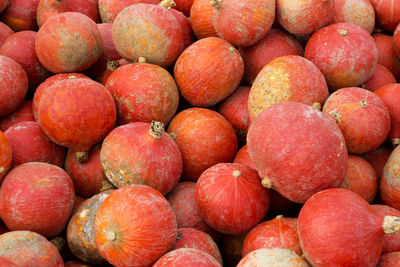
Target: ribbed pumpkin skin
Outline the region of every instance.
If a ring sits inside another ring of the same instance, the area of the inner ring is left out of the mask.
[[[380,64],[385,67],[390,71],[392,72],[396,79],[400,79],[400,61],[398,58],[394,49],[393,42],[393,37],[385,34],[379,33],[375,33],[377,34],[373,34],[374,41],[378,51],[378,64]]]
[[[217,245],[211,236],[199,230],[192,228],[178,228],[178,235],[176,243],[174,249],[187,248],[192,248],[201,250],[211,255],[222,265],[222,258]]]
[[[399,267],[400,265],[400,252],[394,252],[390,253],[387,253],[382,255],[379,262],[379,267]]]
[[[3,132],[0,131],[0,181],[3,179],[12,166],[12,149],[11,144]]]
[[[2,22],[0,22],[0,46],[4,43],[7,38],[13,34],[14,34],[14,31],[7,25]]]
[[[383,217],[377,214],[364,198],[357,194],[346,189],[338,188],[332,188],[320,192],[312,196],[303,206],[299,214],[298,221],[298,231],[302,249],[306,258],[312,266],[318,267],[327,266],[356,266],[375,267],[378,263],[382,248],[382,243],[384,234],[383,227]]]
[[[44,237],[36,233],[28,231],[12,231],[4,234],[0,236],[0,256],[5,258],[20,267],[61,267],[65,265],[56,247]]]
[[[400,235],[398,232],[397,234],[391,235],[385,235],[383,239],[382,255],[386,253],[395,252],[400,252]],[[394,216],[399,217],[400,215],[400,211],[394,208],[387,205],[375,204],[371,206],[376,212],[377,213],[382,216]]]
[[[0,76],[1,80],[0,89],[0,117],[8,115],[17,109],[18,107],[23,101],[26,95],[28,88],[28,81],[26,73],[24,69],[15,60],[5,56],[0,56],[0,69],[1,73]]]
[[[100,254],[110,263],[117,266],[125,266],[134,267],[151,266],[159,258],[168,251],[172,249],[175,243],[177,235],[177,227],[175,215],[171,207],[165,198],[157,191],[149,186],[141,185],[131,185],[119,189],[113,192],[101,205],[96,215],[95,222],[95,240],[97,248]]]
[[[345,178],[341,186],[341,187],[352,191],[360,195],[370,203],[374,200],[378,187],[378,181],[376,176],[375,171],[371,164],[361,157],[354,155],[349,155],[348,160],[348,170]]]
[[[1,200],[1,207],[0,216],[9,230],[19,230],[23,229],[33,231],[47,237],[53,237],[62,231],[66,225],[72,212],[75,197],[72,180],[64,170],[56,166],[46,163],[33,162],[23,164],[13,169],[4,179],[0,190]]]
[[[99,193],[103,187],[109,185],[107,178],[104,173],[101,165],[100,156],[100,149],[91,149],[89,152],[89,157],[87,162],[81,163],[78,162],[75,156],[75,152],[73,149],[69,149],[65,159],[65,163],[64,167],[66,171],[70,176],[74,184],[75,193],[86,198],[91,197]]]
[[[283,56],[290,55],[295,55],[304,56],[304,49],[296,38],[288,33],[280,29],[271,29],[259,42],[251,46],[247,47],[240,47],[239,50],[240,53],[244,62],[244,78],[248,83],[252,84],[257,76],[261,69],[271,61],[276,58]]]
[[[249,94],[248,105],[250,120],[253,121],[263,110],[276,103],[283,101],[287,101],[298,102],[310,105],[317,103],[322,107],[329,95],[328,88],[324,77],[319,69],[310,61],[302,57],[294,55],[290,55],[277,58],[273,60],[264,67],[257,76],[252,86]]]
[[[400,166],[400,146],[397,146],[392,152],[385,165],[380,183],[380,194],[382,203],[389,205],[394,208],[400,209]]]
[[[360,155],[369,162],[373,167],[377,176],[378,181],[380,181],[383,171],[384,165],[385,167],[386,162],[390,155],[393,149],[389,144],[385,143],[379,147],[375,150],[371,152]]]
[[[249,253],[255,250],[262,248],[282,248],[289,249],[295,252],[301,257],[302,252],[297,231],[297,225],[296,218],[284,218],[278,217],[276,218],[259,224],[250,231],[247,235],[244,241],[242,252],[243,258]]]
[[[0,118],[0,131],[5,131],[10,127],[15,124],[24,121],[34,121],[34,118],[32,110],[32,101],[30,100],[24,100],[24,101],[14,112],[7,116],[2,118]]]
[[[388,31],[394,31],[397,26],[400,22],[400,1],[398,0],[370,0],[370,2],[374,8],[375,10],[377,24]]]
[[[333,15],[333,5],[332,1],[314,0],[277,0],[276,4],[278,21],[287,31],[295,35],[304,36],[311,34],[320,28],[330,23]]]
[[[81,13],[87,16],[95,22],[98,23],[100,20],[98,8],[98,0],[65,0],[61,1],[57,0],[40,0],[37,9],[36,17],[38,26],[41,27],[50,17],[58,14],[64,12],[76,12]]]
[[[150,127],[150,123],[138,122],[134,122],[116,128],[108,134],[103,143],[100,154],[101,163],[104,171],[109,181],[118,188],[134,184],[144,184],[152,187],[164,194],[170,192],[176,185],[181,177],[182,169],[182,158],[178,146],[172,138],[165,131],[158,140],[149,133]]]
[[[351,23],[355,24],[361,27],[369,33],[372,34],[375,24],[375,14],[374,9],[369,1],[370,0],[333,0],[334,9],[333,10],[334,14],[333,15],[333,22],[336,23],[342,22]]]
[[[292,250],[279,248],[262,248],[251,252],[244,257],[239,263],[236,267],[273,267],[277,266],[294,267],[309,267],[306,261],[299,256],[294,252]]]
[[[171,251],[160,258],[153,266],[154,267],[170,266],[179,267],[193,266],[204,267],[221,267],[222,265],[214,258],[209,254],[200,250],[193,248],[182,248]]]
[[[181,152],[183,161],[183,167],[182,180],[197,181],[202,172],[214,165],[221,162],[231,162],[235,155],[237,150],[237,138],[234,130],[231,124],[221,115],[214,111],[202,108],[190,108],[179,113],[172,119],[167,132],[176,136],[175,140]]]
[[[1,47],[0,54],[9,57],[13,59],[21,65],[26,72],[29,83],[29,88],[30,92],[34,92],[37,86],[45,80],[51,74],[39,61],[36,55],[35,44],[37,33],[32,31],[22,31],[14,34],[7,39]]]
[[[132,61],[138,61],[138,57],[145,57],[147,62],[165,67],[171,66],[182,52],[184,41],[183,33],[180,25],[174,15],[168,10],[161,6],[149,4],[136,4],[130,6],[125,9],[118,15],[113,24],[113,32],[112,36],[116,49],[121,56]]]
[[[355,24],[345,23],[335,23],[321,29],[312,35],[305,48],[305,57],[314,63],[321,71],[324,75],[330,88],[334,90],[346,87],[359,86],[365,82],[373,75],[378,61],[378,52],[372,37],[363,29]]]
[[[364,83],[361,87],[368,90],[373,92],[382,87],[388,84],[395,83],[396,83],[396,80],[393,74],[385,67],[379,64],[377,64],[376,68],[374,73],[369,80]]]
[[[399,106],[400,100],[400,84],[392,83],[394,84],[389,84],[382,87],[375,91],[374,93],[384,101],[386,105],[389,110],[391,122],[391,126],[389,134],[389,138],[393,139],[396,138],[400,138],[400,104]]]
[[[167,125],[174,115],[178,107],[179,101],[179,91],[173,78],[168,71],[157,65],[145,63],[131,63],[118,68],[107,78],[106,88],[112,95],[116,104],[118,116],[117,121],[119,125],[126,124],[132,122],[143,122],[160,121]]]
[[[193,31],[197,38],[200,39],[208,37],[217,37],[217,34],[215,30],[212,22],[212,18],[213,8],[210,4],[208,0],[194,0],[190,12],[190,20]]]
[[[188,102],[194,106],[210,107],[216,104],[224,99],[232,93],[238,86],[243,76],[244,68],[242,59],[238,51],[226,41],[216,37],[208,37],[200,40],[191,45],[179,56],[174,68],[174,77],[182,95]]]
[[[323,108],[323,112],[332,116],[338,124],[343,134],[346,141],[347,150],[351,153],[361,154],[372,151],[379,147],[385,140],[389,133],[391,125],[391,121],[389,110],[384,101],[375,94],[367,90],[357,87],[350,87],[340,89],[329,96]]]
[[[184,14],[185,16],[189,17],[190,15],[191,8],[193,4],[194,0],[178,0],[174,1],[176,5],[177,6],[173,7],[174,9],[178,10]]]
[[[267,212],[270,204],[269,191],[261,185],[260,179],[256,171],[245,165],[234,163],[219,163],[209,168],[202,173],[196,185],[196,201],[200,211],[205,221],[212,227],[220,232],[233,235],[242,233],[248,231],[256,224],[261,221]]]
[[[273,22],[275,17],[275,0],[245,0],[240,2],[233,0],[222,0],[221,6],[214,6],[213,15],[213,24],[218,36],[236,46],[249,46],[255,44],[265,36],[271,28]]]
[[[36,119],[40,124],[47,136],[57,144],[74,149],[81,152],[87,151],[94,145],[101,141],[113,127],[116,119],[116,110],[114,102],[110,93],[106,90],[104,86],[87,78],[78,78],[74,79],[66,79],[52,85],[44,89],[45,91],[38,99],[34,97],[33,107],[38,100]]]
[[[95,243],[95,239],[94,226],[96,214],[100,206],[103,202],[114,190],[106,190],[84,201],[78,208],[69,221],[67,228],[67,239],[68,245],[74,255],[84,261],[93,264],[104,264],[108,262],[104,258],[100,256]]]
[[[131,5],[140,3],[157,4],[161,1],[157,0],[99,0],[98,2],[99,10],[102,22],[105,23],[113,23],[115,19],[120,12],[127,7]]]
[[[9,4],[2,14],[0,19],[15,31],[33,30],[33,31],[37,29],[36,18],[36,13],[38,4],[40,0],[9,0]]]
[[[35,45],[38,58],[45,68],[54,73],[71,72],[79,72],[88,68],[97,61],[103,49],[102,38],[95,22],[88,17],[80,13],[74,12],[64,12],[50,17],[41,27],[38,32]]]
[[[27,121],[25,122],[21,122],[10,127],[4,132],[11,144],[13,156],[13,165],[14,167],[27,162],[43,162],[48,163],[62,167],[64,162],[65,154],[65,148],[58,145],[51,141],[45,134],[41,128],[39,123],[32,121]]]
[[[295,102],[280,102],[264,110],[251,124],[247,136],[247,144],[250,156],[261,178],[271,180],[273,188],[289,200],[299,203],[303,203],[315,193],[324,189],[334,187],[339,187],[343,181],[347,170],[347,151],[344,138],[338,126],[332,118],[310,106]],[[293,166],[303,166],[299,168]]]

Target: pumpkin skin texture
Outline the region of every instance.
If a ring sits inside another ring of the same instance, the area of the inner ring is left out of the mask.
[[[177,0],[173,2],[175,2],[176,6],[172,7],[175,9],[181,12],[187,17],[191,16],[190,15],[191,8],[193,4],[194,0]]]
[[[280,29],[271,29],[260,41],[253,45],[248,47],[240,47],[239,50],[240,53],[244,62],[244,80],[251,84],[253,83],[256,77],[262,68],[274,59],[282,56],[291,55],[295,55],[304,56],[304,49],[296,38],[285,31]]]
[[[67,12],[77,12],[83,14],[87,16],[95,22],[98,23],[100,20],[98,8],[98,0],[65,0],[61,1],[57,0],[40,0],[38,4],[36,17],[38,26],[40,27],[51,17],[60,13]]]
[[[81,163],[76,159],[75,154],[77,152],[72,149],[69,149],[65,159],[65,163],[64,167],[66,171],[70,176],[74,184],[75,192],[79,195],[88,198],[93,196],[103,190],[101,189],[113,187],[109,182],[103,171],[101,164],[100,157],[100,148],[92,148],[89,152],[89,157],[87,162]]]
[[[170,204],[176,216],[177,221],[177,225],[179,229],[184,228],[193,228],[204,232],[210,235],[216,240],[220,237],[218,232],[210,227],[204,220],[202,217],[195,199],[195,193],[196,183],[192,182],[180,182],[176,186],[166,197]]]
[[[259,176],[255,170],[245,165],[234,163],[219,163],[209,168],[202,173],[196,185],[196,201],[200,211],[205,221],[216,230],[225,234],[237,234],[245,232],[249,230],[256,224],[262,220],[268,210],[270,202],[268,190],[261,185]]]
[[[8,26],[2,22],[0,22],[0,48],[7,38],[13,34],[14,34],[14,31]]]
[[[168,134],[176,136],[175,140],[182,155],[183,167],[182,180],[197,181],[202,172],[208,168],[218,163],[225,162],[231,162],[236,153],[238,144],[237,138],[234,130],[232,126],[223,116],[216,112],[208,109],[200,108],[189,108],[177,114],[172,120],[168,129]]]
[[[377,33],[372,35],[376,46],[378,51],[378,64],[380,64],[385,67],[390,71],[392,72],[396,79],[400,79],[400,61],[395,52],[393,44],[393,37],[385,34],[379,33]]]
[[[391,127],[389,110],[384,101],[375,94],[367,90],[357,87],[341,88],[329,96],[323,108],[323,112],[332,116],[338,124],[344,136],[349,153],[355,153],[359,154],[369,152],[375,150],[384,142],[388,135]]]
[[[238,51],[227,42],[217,37],[209,37],[197,41],[182,52],[177,61],[174,68],[174,77],[182,95],[190,104],[194,106],[209,107],[214,105],[226,98],[237,88],[243,76],[244,68],[242,59]]]
[[[168,71],[157,65],[145,63],[133,63],[119,67],[111,74],[107,80],[106,87],[113,97],[117,108],[118,117],[117,122],[120,126],[131,122],[144,122],[159,121],[167,125],[176,112],[178,107],[179,99],[179,92],[174,80]]]
[[[145,185],[130,185],[116,190],[101,204],[96,215],[95,222],[95,240],[97,248],[100,254],[110,263],[117,266],[151,266],[159,258],[168,251],[173,248],[177,235],[177,227],[175,215],[167,200],[157,190]]]
[[[106,190],[84,201],[78,208],[69,221],[67,228],[67,239],[68,245],[74,255],[83,261],[94,264],[103,264],[107,263],[105,259],[101,257],[97,250],[94,235],[94,226],[96,214],[100,206],[103,202],[114,190]]]
[[[0,117],[8,115],[17,109],[18,107],[23,101],[26,95],[28,88],[28,81],[26,73],[22,67],[15,60],[5,56],[0,55],[0,76],[1,80],[0,93]]]
[[[154,267],[170,266],[179,267],[191,266],[208,267],[220,267],[222,266],[217,260],[207,253],[197,249],[193,248],[180,248],[169,252],[160,258],[153,266]]]
[[[370,0],[370,2],[374,8],[375,9],[376,19],[377,23],[383,28],[389,31],[394,31],[396,27],[400,22],[400,1],[398,0]]]
[[[399,267],[400,265],[400,252],[394,252],[390,253],[387,253],[382,255],[379,262],[378,267]]]
[[[265,186],[272,184],[273,188],[286,198],[294,202],[303,203],[310,197],[317,192],[330,187],[339,187],[343,181],[347,170],[347,151],[344,138],[339,128],[333,119],[312,107],[301,103],[291,102],[280,102],[269,107],[260,114],[250,126],[247,137],[247,144],[250,156],[254,163],[257,171],[262,179]]]
[[[129,6],[135,4],[144,3],[157,5],[160,1],[158,0],[99,0],[98,2],[101,19],[103,23],[113,23],[118,14],[124,9]]]
[[[36,55],[35,44],[37,33],[32,31],[22,31],[14,34],[7,39],[1,47],[0,54],[9,57],[13,59],[21,65],[26,72],[29,83],[29,88],[30,92],[34,92],[37,86],[50,76],[50,72],[40,63]]]
[[[118,15],[113,24],[113,30],[112,37],[114,41],[116,49],[121,56],[132,61],[138,61],[139,57],[145,57],[148,63],[156,64],[166,68],[172,65],[182,51],[184,43],[184,35],[181,26],[172,12],[161,6],[149,4],[137,4],[129,6]]]
[[[252,86],[249,94],[248,105],[250,120],[253,121],[263,110],[276,103],[283,101],[299,102],[319,108],[322,106],[329,95],[328,88],[324,77],[319,69],[310,61],[302,57],[294,55],[290,55],[277,58],[273,60],[264,67],[257,76]]]
[[[288,249],[278,248],[262,248],[251,252],[244,257],[239,263],[236,267],[273,267],[277,266],[294,267],[309,267],[310,265],[293,251]]]
[[[366,200],[356,193],[346,189],[336,188],[332,188],[320,192],[312,196],[303,206],[299,214],[298,221],[298,229],[301,246],[305,256],[312,266],[318,267],[321,266],[376,266],[379,260],[382,248],[382,243],[385,233],[389,233],[385,218],[376,213]]]
[[[369,1],[370,0],[334,0],[333,19],[334,23],[344,22],[348,23],[352,23],[357,25],[361,27],[369,33],[371,34],[373,32],[375,24],[375,13],[374,9]]]
[[[56,247],[44,237],[36,233],[28,231],[13,231],[0,235],[0,256],[3,257],[12,262],[17,266],[24,267],[61,267],[65,265]]]
[[[208,0],[194,0],[190,12],[190,20],[193,32],[198,39],[209,37],[217,37],[217,34],[214,28],[212,21],[213,7]]]
[[[133,184],[144,184],[152,187],[164,194],[166,194],[174,188],[180,179],[182,171],[182,158],[178,146],[171,137],[166,133],[162,127],[158,128],[161,123],[153,123],[135,122],[115,128],[104,140],[100,154],[101,163],[104,171],[109,181],[115,186],[119,188]]]
[[[170,9],[169,11],[174,15],[177,21],[180,25],[183,35],[183,50],[185,49],[192,44],[195,40],[191,27],[191,24],[188,18],[181,12],[175,9]]]
[[[389,137],[394,145],[398,145],[400,142],[400,109],[399,105],[400,97],[399,93],[400,91],[400,84],[394,83],[393,84],[389,84],[382,87],[375,91],[374,93],[378,96],[384,101],[390,112],[391,126]]]
[[[275,17],[275,0],[261,0],[257,1],[247,0],[239,2],[232,0],[218,0],[210,2],[214,6],[212,21],[215,29],[219,37],[236,46],[244,46],[242,47],[253,45],[263,38],[268,32],[270,30]]]
[[[243,146],[243,147],[239,149],[233,161],[235,163],[240,163],[248,166],[254,169],[255,169],[254,163],[250,157],[248,150],[248,146],[246,145]]]
[[[8,139],[4,133],[0,131],[0,182],[1,182],[11,168],[12,166],[12,149],[10,141]]]
[[[400,148],[398,145],[392,152],[389,157],[385,165],[380,183],[380,194],[382,203],[389,205],[394,208],[400,209],[400,180],[399,176],[400,172]]]
[[[333,90],[346,87],[359,86],[368,80],[374,73],[378,59],[378,52],[375,43],[369,33],[357,25],[348,23],[334,23],[319,30],[311,36],[305,48],[305,57],[314,63],[321,71],[325,77],[329,87]],[[325,45],[328,42],[329,46]]]
[[[3,257],[0,257],[0,266],[9,267],[17,267],[17,265],[16,265],[10,261]]]
[[[279,216],[274,219],[259,224],[250,231],[247,235],[244,241],[242,252],[243,258],[249,253],[255,250],[262,248],[280,248],[289,249],[295,252],[300,256],[302,253],[300,245],[299,238],[297,232],[297,224],[295,218],[284,218],[281,216]]]
[[[397,234],[391,235],[385,235],[383,239],[382,255],[386,253],[395,252],[400,252],[400,235],[398,232]],[[399,217],[400,215],[400,211],[387,205],[375,204],[376,205],[372,205],[372,207],[376,212],[377,213],[382,216],[392,216]]]
[[[33,30],[37,30],[36,17],[36,13],[39,0],[9,0],[9,3],[7,7],[4,11],[1,16],[1,20],[15,31]]]
[[[214,241],[211,236],[199,230],[192,228],[178,228],[178,234],[174,249],[187,248],[191,248],[198,249],[207,253],[214,257],[222,266],[222,258],[217,245]]]
[[[370,203],[374,200],[377,191],[378,185],[378,181],[375,172],[374,168],[364,159],[358,156],[352,155],[348,155],[348,170],[345,178],[341,186],[343,188],[347,189],[359,194]]]
[[[13,126],[13,125],[23,121],[33,121],[35,120],[33,115],[32,106],[32,101],[30,100],[24,100],[22,104],[12,113],[6,117],[0,118],[0,131],[6,131],[9,127]]]
[[[393,35],[393,47],[396,53],[397,57],[400,57],[400,26],[397,26],[395,31]]]
[[[103,48],[102,37],[95,22],[88,17],[80,13],[74,12],[64,12],[51,17],[42,25],[37,34],[36,43],[35,42],[37,56],[39,60],[45,68],[54,73],[69,72],[79,72],[88,68],[98,60]]]
[[[75,214],[76,211],[80,205],[81,204],[85,201],[85,199],[81,197],[76,195],[75,198],[75,202],[73,208],[72,214]]]
[[[392,147],[385,143],[379,147],[375,150],[371,152],[360,155],[369,162],[374,169],[378,180],[380,182],[383,171],[385,165],[393,149]]]
[[[385,67],[379,64],[377,64],[376,68],[374,73],[369,80],[364,83],[361,87],[368,90],[373,92],[387,84],[396,83],[396,80],[393,74]]]
[[[61,167],[63,166],[65,155],[65,149],[51,141],[45,134],[41,128],[39,123],[32,121],[27,121],[25,122],[21,122],[12,126],[4,132],[11,144],[13,155],[13,167],[17,166],[27,162],[46,162]]]
[[[332,19],[333,12],[333,8],[332,1],[310,0],[303,1],[299,0],[277,0],[276,4],[278,21],[287,31],[295,35],[300,36],[305,36],[311,34],[320,28],[330,23]]]
[[[9,230],[16,230],[25,229],[36,232],[46,237],[53,237],[60,233],[65,227],[72,212],[75,197],[72,180],[64,170],[56,166],[46,163],[32,162],[20,165],[12,170],[8,174],[4,179],[0,190],[1,204],[0,216]]]
[[[46,88],[42,95],[38,98],[34,97],[33,106],[37,105],[37,115],[34,107],[34,114],[46,135],[57,144],[74,149],[81,152],[86,152],[95,144],[101,141],[113,127],[116,119],[116,110],[114,102],[110,93],[106,90],[104,86],[87,78],[75,78],[70,79],[65,79]]]

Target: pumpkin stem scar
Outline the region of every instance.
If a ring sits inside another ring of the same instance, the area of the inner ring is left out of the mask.
[[[217,9],[221,7],[222,3],[222,0],[210,0],[209,2],[213,7]]]
[[[151,124],[149,132],[155,139],[159,139],[161,138],[164,131],[164,124],[160,122],[156,121],[152,121]]]

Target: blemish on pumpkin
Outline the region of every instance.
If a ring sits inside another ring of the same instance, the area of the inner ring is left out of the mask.
[[[330,112],[330,113],[338,124],[340,123],[341,115],[335,110],[333,111]]]
[[[348,31],[344,29],[340,29],[342,30],[339,30],[339,34],[343,37],[347,36],[348,35]]]
[[[86,218],[87,214],[89,211],[89,209],[84,209],[84,211],[83,209],[79,215],[80,218],[82,219]]]
[[[367,102],[363,100],[361,101],[360,102],[361,107],[365,108],[366,107],[368,106]]]

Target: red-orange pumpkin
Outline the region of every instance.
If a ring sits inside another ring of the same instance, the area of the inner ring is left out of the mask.
[[[36,17],[36,13],[38,4],[40,0],[9,0],[9,3],[7,7],[4,11],[1,16],[1,20],[9,26],[15,31],[33,30],[37,30]]]
[[[355,24],[361,27],[371,34],[374,29],[375,23],[375,14],[374,9],[369,0],[333,0],[333,22],[336,23],[342,22],[351,23]]]
[[[379,64],[377,64],[376,68],[374,72],[374,73],[369,80],[364,83],[361,87],[371,91],[373,92],[380,88],[381,87],[387,85],[387,84],[396,83],[396,80],[393,74],[385,67]]]
[[[12,166],[12,149],[11,144],[3,132],[0,131],[0,183],[2,180],[11,168]]]
[[[394,208],[400,209],[400,146],[397,146],[392,152],[389,157],[385,165],[380,183],[380,193],[381,199],[383,203],[389,205]]]
[[[236,267],[257,267],[274,266],[297,267],[309,267],[308,263],[302,258],[293,251],[288,249],[278,248],[262,248],[253,251],[246,255],[239,263]]]
[[[385,143],[379,147],[375,150],[371,152],[363,154],[362,157],[366,159],[373,167],[377,176],[378,181],[380,181],[382,175],[383,169],[393,149],[389,144]]]
[[[157,4],[161,1],[157,0],[99,0],[98,3],[99,10],[102,22],[105,23],[113,23],[115,19],[120,12],[127,7],[131,5],[140,3]]]
[[[390,235],[386,235],[384,236],[383,241],[382,254],[393,252],[400,252],[400,233],[395,233],[397,234]],[[371,206],[380,216],[393,216],[398,217],[400,216],[400,212],[399,210],[389,206],[380,204],[376,204]]]
[[[392,72],[396,79],[400,79],[400,61],[395,52],[393,44],[393,38],[392,36],[381,33],[377,33],[373,35],[373,38],[378,51],[378,64],[380,64],[385,67],[390,71]]]
[[[33,121],[35,120],[33,115],[32,106],[32,101],[30,100],[25,100],[15,111],[6,117],[0,118],[0,131],[5,131],[10,127],[15,124],[24,121]]]
[[[376,19],[377,23],[383,28],[389,31],[394,31],[397,26],[400,22],[400,1],[398,0],[370,0],[370,2],[374,8],[375,9]]]
[[[209,0],[194,0],[190,12],[190,20],[193,31],[197,38],[200,39],[208,37],[217,37],[217,34],[214,28],[212,21],[212,17],[213,9],[212,5],[210,5]]]
[[[0,46],[4,43],[7,38],[13,34],[14,34],[14,31],[8,26],[2,22],[0,22]]]
[[[190,15],[191,8],[193,4],[194,0],[176,0],[174,1],[176,5],[173,8],[182,12],[185,16],[189,17]]]
[[[192,248],[180,248],[169,252],[161,257],[153,266],[154,267],[172,266],[177,267],[195,266],[202,267],[222,267],[222,265],[214,258],[209,254],[205,252],[198,249]]]

